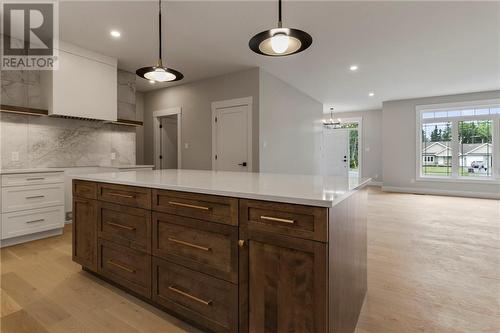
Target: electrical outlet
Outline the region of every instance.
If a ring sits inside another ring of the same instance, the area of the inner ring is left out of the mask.
[[[116,154],[117,153],[113,152],[111,154],[111,160],[116,160]]]
[[[11,161],[15,162],[19,161],[19,152],[12,152],[11,155]]]

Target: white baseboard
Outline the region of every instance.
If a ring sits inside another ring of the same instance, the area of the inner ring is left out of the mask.
[[[50,237],[55,236],[62,235],[63,233],[63,228],[56,228],[58,229],[54,229],[35,233],[27,235],[20,236],[6,239],[0,241],[0,246],[1,248],[19,244],[32,241]]]
[[[500,193],[496,194],[497,193],[479,192],[464,191],[442,190],[438,189],[418,188],[397,187],[389,186],[382,186],[382,191],[387,192],[409,193],[418,194],[423,194],[436,195],[449,196],[468,197],[475,198],[496,199],[500,199]]]
[[[383,182],[382,182],[371,180],[369,184],[369,186],[374,186],[381,187],[383,186]]]

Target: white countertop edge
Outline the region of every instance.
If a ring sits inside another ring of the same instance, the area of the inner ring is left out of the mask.
[[[73,175],[71,179],[93,181],[103,183],[123,185],[133,186],[157,189],[170,190],[196,193],[248,199],[305,205],[319,207],[331,208],[344,200],[360,189],[368,185],[372,178],[367,178],[355,187],[333,200],[323,200],[303,198],[294,198],[268,194],[246,193],[230,191],[205,189],[204,188],[188,187],[175,185],[159,184],[152,184],[138,181],[116,180],[115,179],[107,181],[101,179],[97,179],[91,175]]]
[[[32,169],[6,169],[0,170],[0,175],[17,174],[38,173],[47,173],[58,172],[62,172],[66,171],[62,168],[34,168]]]

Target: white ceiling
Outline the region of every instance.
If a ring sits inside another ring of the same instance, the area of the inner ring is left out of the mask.
[[[500,89],[500,2],[383,2],[283,1],[284,25],[305,30],[313,36],[313,45],[303,53],[283,58],[270,58],[257,55],[249,50],[248,41],[254,34],[272,27],[276,24],[276,3],[268,1],[230,1],[212,2],[167,1],[163,4],[164,40],[166,65],[182,72],[186,78],[180,84],[258,66],[284,80],[328,106],[334,106],[337,111],[374,109],[381,107],[381,101],[418,97]],[[71,1],[60,3],[60,39],[118,58],[120,68],[134,72],[137,68],[155,64],[157,51],[157,1]],[[139,90],[157,89],[161,86],[139,79]],[[121,39],[114,39],[108,34],[111,29],[118,29],[122,34]],[[360,65],[357,72],[348,71],[351,64]],[[370,91],[376,92],[374,97],[367,97]]]

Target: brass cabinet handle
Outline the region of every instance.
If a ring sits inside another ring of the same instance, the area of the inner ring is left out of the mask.
[[[45,219],[39,219],[35,220],[27,221],[26,223],[30,224],[32,223],[36,223],[45,221]]]
[[[131,273],[135,273],[136,271],[133,269],[127,266],[117,263],[111,259],[106,262],[109,264],[115,266],[121,269]]]
[[[198,245],[183,241],[172,238],[168,238],[169,241],[183,245],[201,250],[206,251],[211,251],[211,248],[207,247],[200,246]]]
[[[260,216],[260,219],[273,221],[285,223],[294,224],[295,222],[295,220],[286,219],[273,217],[265,216]]]
[[[125,198],[135,198],[135,196],[133,195],[128,195],[117,193],[112,192],[108,192],[108,195],[113,196]]]
[[[212,304],[212,300],[204,300],[202,299],[185,292],[178,289],[172,285],[167,288],[172,291],[188,298],[203,304],[206,305],[210,305]]]
[[[105,222],[106,224],[116,227],[132,231],[135,230],[137,229],[134,227],[123,225],[111,222]]]
[[[27,178],[27,181],[44,180],[46,179],[42,177],[34,177],[32,178]]]
[[[207,210],[211,209],[209,207],[194,205],[177,202],[173,201],[169,201],[169,204],[179,206],[190,208],[198,209],[203,210]]]
[[[46,196],[44,195],[35,195],[37,196],[32,196],[24,197],[27,199],[32,199],[43,198]]]

